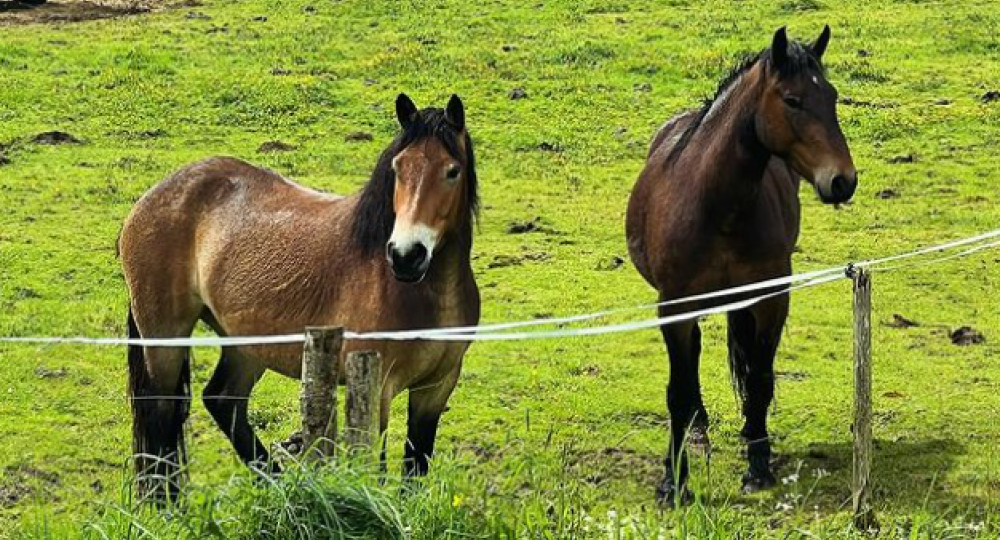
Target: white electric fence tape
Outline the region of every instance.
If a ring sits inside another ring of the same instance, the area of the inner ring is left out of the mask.
[[[930,265],[965,256],[985,249],[1000,246],[1000,240],[971,247],[959,253],[931,260],[879,268],[884,264],[969,245],[1000,237],[1000,228],[986,233],[893,256],[771,279],[735,287],[656,303],[564,317],[536,319],[486,325],[414,330],[359,333],[347,330],[343,337],[350,340],[391,340],[472,341],[507,341],[596,335],[652,328],[694,319],[713,314],[742,309],[776,296],[846,278],[845,270],[855,266],[877,271],[888,271]],[[295,344],[305,342],[303,333],[265,336],[161,338],[14,337],[0,337],[0,342],[42,344],[130,345],[151,347],[236,346]],[[542,325],[562,325],[587,321],[636,310],[644,310],[748,293],[779,288],[754,297],[713,307],[644,320],[601,326],[546,331],[502,333],[498,331]]]

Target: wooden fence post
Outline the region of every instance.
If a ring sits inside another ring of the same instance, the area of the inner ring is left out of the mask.
[[[873,454],[871,348],[871,274],[862,268],[852,268],[848,274],[853,278],[854,344],[854,401],[853,422],[854,444],[853,467],[853,501],[854,523],[857,528],[866,531],[878,527],[875,514],[868,499],[871,491],[870,477]]]
[[[325,457],[333,455],[337,433],[337,407],[338,365],[343,343],[343,328],[320,327],[306,329],[302,361],[302,386],[300,402],[303,423],[302,427],[303,447],[307,458]]]
[[[380,437],[381,375],[381,359],[378,352],[370,351],[349,352],[345,363],[346,379],[346,418],[345,439],[348,446],[353,449],[370,449],[375,446]]]

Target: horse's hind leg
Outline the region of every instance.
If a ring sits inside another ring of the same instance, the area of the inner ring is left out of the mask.
[[[278,466],[269,460],[269,453],[254,432],[248,420],[249,398],[255,385],[263,375],[265,368],[251,359],[238,353],[236,349],[226,348],[203,394],[203,402],[221,430],[226,434],[242,461],[249,466],[273,474],[279,471]]]
[[[670,427],[671,443],[665,462],[666,467],[665,476],[657,490],[658,499],[667,504],[673,504],[679,495],[682,501],[691,497],[686,487],[688,472],[688,457],[684,447],[698,416],[701,400],[698,372],[699,359],[701,350],[701,334],[698,322],[692,321],[661,327],[670,363],[670,378],[667,390],[667,405],[670,416]]]
[[[130,378],[129,391],[133,416],[133,448],[139,497],[162,501],[176,497],[183,479],[186,458],[184,443],[184,425],[190,412],[190,374],[189,349],[185,347],[147,347],[130,346],[128,354]],[[151,337],[184,337],[190,335],[195,321],[185,323],[180,319],[173,325],[154,325],[150,319],[130,310],[128,324],[130,338]]]
[[[743,401],[744,426],[740,433],[747,443],[748,469],[742,480],[744,493],[750,493],[773,487],[776,481],[770,467],[771,448],[767,426],[767,413],[774,394],[774,360],[788,311],[788,295],[761,303],[749,309],[731,313],[729,317],[729,337],[730,361],[736,385]]]

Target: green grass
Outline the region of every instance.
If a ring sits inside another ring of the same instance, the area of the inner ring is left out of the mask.
[[[0,335],[123,335],[125,291],[113,249],[119,226],[134,199],[177,167],[210,154],[233,154],[275,169],[311,186],[347,194],[358,189],[396,129],[391,104],[405,90],[420,106],[442,106],[453,91],[463,97],[480,164],[484,207],[473,260],[481,288],[485,323],[648,303],[655,295],[629,265],[607,271],[611,257],[627,257],[622,233],[625,203],[655,129],[675,112],[698,104],[741,54],[764,47],[775,28],[787,24],[793,37],[812,39],[827,22],[835,31],[825,62],[844,100],[838,111],[862,178],[854,204],[837,210],[820,205],[804,187],[804,223],[796,265],[803,270],[884,255],[992,229],[1000,222],[1000,102],[984,103],[980,96],[1000,85],[1000,17],[997,3],[824,1],[730,2],[587,1],[583,2],[214,2],[129,18],[69,24],[0,27],[0,143],[10,164],[0,165]],[[571,518],[585,512],[604,525],[611,511],[679,538],[685,531],[724,538],[849,534],[851,343],[850,288],[844,281],[797,294],[777,362],[778,398],[769,421],[783,478],[800,478],[761,496],[741,497],[740,415],[728,383],[723,320],[705,321],[702,378],[715,449],[711,465],[696,461],[693,481],[703,501],[681,512],[659,512],[651,499],[666,442],[666,355],[657,331],[592,338],[473,345],[440,433],[440,456],[423,496],[406,498],[362,473],[337,470],[310,478],[312,494],[366,492],[416,537],[431,538],[445,530],[525,537],[573,537]],[[922,324],[909,330],[875,326],[875,503],[890,536],[937,538],[1000,534],[1000,347],[997,251],[936,266],[875,276],[875,319],[881,324],[897,312]],[[86,521],[121,532],[122,475],[130,446],[124,351],[115,348],[0,346],[0,537],[33,536],[77,536]],[[138,517],[167,539],[177,523],[201,524],[249,515],[248,505],[293,493],[296,476],[262,494],[244,476],[234,454],[199,404],[192,420],[192,503],[175,521]],[[254,395],[253,420],[267,442],[286,437],[298,420],[296,383],[269,374]],[[947,330],[969,324],[986,333],[986,344],[959,348],[949,342]],[[196,350],[193,376],[199,390],[214,367],[217,350]],[[30,142],[48,130],[65,130],[84,142],[53,147]],[[390,434],[394,472],[405,424],[401,399]],[[538,217],[548,231],[511,236],[509,223]],[[257,146],[273,139],[294,144],[292,152],[257,154]],[[374,142],[344,141],[355,131],[371,132]],[[527,99],[508,99],[515,87],[524,87]],[[890,188],[899,198],[875,197]],[[501,258],[518,264],[491,268]]]

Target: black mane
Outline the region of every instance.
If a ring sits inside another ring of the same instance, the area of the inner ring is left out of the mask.
[[[402,131],[382,153],[372,174],[362,193],[351,224],[351,236],[355,244],[367,255],[383,251],[391,235],[394,226],[395,216],[393,204],[395,185],[395,174],[392,168],[392,160],[407,147],[429,137],[437,138],[453,157],[463,163],[466,177],[465,213],[459,232],[459,241],[471,247],[474,220],[478,213],[477,180],[472,142],[466,131],[459,133],[447,120],[443,109],[429,108],[421,111],[418,118]],[[459,139],[464,135],[465,156],[461,152]]]
[[[686,127],[666,158],[668,163],[672,163],[681,155],[715,103],[726,91],[748,71],[760,62],[766,62],[767,68],[774,68],[771,55],[771,49],[767,48],[756,54],[745,56],[722,80],[718,86],[712,98],[704,100],[702,106],[691,123]],[[793,77],[804,73],[815,72],[823,73],[824,69],[820,59],[813,52],[811,46],[791,40],[788,45],[788,52],[787,61],[777,69],[781,77]]]

